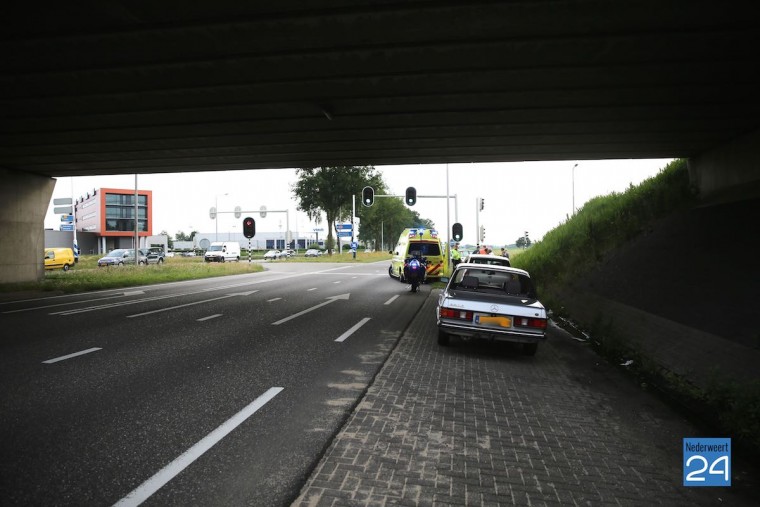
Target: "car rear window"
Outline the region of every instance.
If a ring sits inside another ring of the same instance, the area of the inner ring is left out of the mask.
[[[491,270],[485,268],[469,268],[457,270],[451,280],[450,289],[465,291],[479,292],[509,296],[536,298],[536,292],[530,277],[519,273],[509,273],[498,270]]]

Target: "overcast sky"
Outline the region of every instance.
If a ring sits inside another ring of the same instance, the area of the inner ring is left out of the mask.
[[[486,230],[485,244],[498,246],[513,243],[527,231],[533,241],[540,240],[545,233],[564,222],[572,211],[573,189],[576,209],[593,197],[623,191],[660,172],[672,159],[622,160],[452,164],[448,166],[449,195],[458,197],[451,200],[449,224],[454,224],[456,216],[464,229],[464,243],[476,244],[476,199],[482,197],[486,203],[478,221]],[[231,212],[239,205],[243,211],[256,212],[263,206],[270,210],[288,210],[290,230],[302,237],[316,227],[327,227],[309,221],[305,214],[297,211],[290,186],[296,181],[295,169],[235,171],[137,175],[139,190],[153,190],[153,233],[167,231],[172,238],[178,231],[223,232],[241,233],[241,219],[236,219],[232,213],[220,213],[217,223],[209,217],[209,209],[216,205],[221,212]],[[442,165],[376,166],[392,193],[402,195],[407,187],[414,186],[419,196],[446,196],[447,166]],[[109,176],[58,178],[52,198],[70,197],[77,198],[102,187],[135,190],[135,174]],[[447,228],[446,199],[437,197],[419,197],[414,209],[421,217],[431,219],[444,235]],[[246,213],[256,218],[257,232],[280,232],[286,229],[286,213],[269,213],[263,220],[258,214]],[[52,199],[45,221],[45,228],[60,228],[60,216],[53,213]],[[356,207],[361,207],[361,189],[357,189]]]

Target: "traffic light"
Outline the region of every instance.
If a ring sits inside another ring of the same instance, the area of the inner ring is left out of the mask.
[[[365,186],[362,191],[362,204],[368,207],[373,205],[374,201],[374,189],[369,186]]]
[[[413,206],[416,202],[417,199],[416,190],[414,187],[407,187],[406,192],[405,198],[407,206]]]
[[[481,198],[479,199],[480,203],[479,207],[480,211],[483,211],[484,207],[484,198]]]
[[[480,242],[484,242],[485,240],[485,228],[482,224],[480,227]]]
[[[461,241],[463,237],[463,228],[461,223],[455,223],[452,227],[452,235],[453,239],[457,242]]]
[[[255,220],[251,217],[246,217],[243,221],[243,233],[245,237],[249,239],[255,236]]]

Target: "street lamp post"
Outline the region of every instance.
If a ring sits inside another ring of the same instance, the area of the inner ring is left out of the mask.
[[[578,165],[577,163],[573,166],[572,171],[572,215],[576,214],[575,213],[575,201],[574,182],[574,175],[575,169]]]
[[[215,211],[216,209],[215,218],[215,241],[218,241],[218,214],[219,216],[218,207],[218,197],[219,195],[228,196],[228,192],[223,194],[219,194],[215,195]]]

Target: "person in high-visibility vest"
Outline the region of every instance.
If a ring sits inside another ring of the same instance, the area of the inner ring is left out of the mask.
[[[455,243],[451,254],[453,267],[456,268],[456,267],[461,261],[461,254],[458,249],[459,247],[459,243]]]

